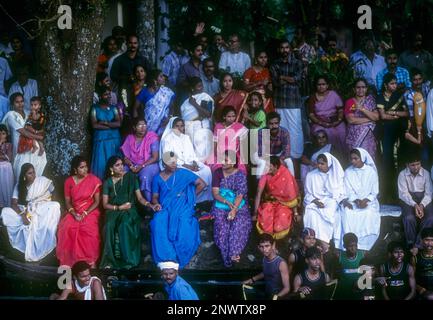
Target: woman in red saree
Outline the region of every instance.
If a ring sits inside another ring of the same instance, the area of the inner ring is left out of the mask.
[[[232,75],[228,73],[224,73],[221,77],[220,83],[220,87],[221,91],[213,98],[215,102],[215,106],[214,119],[218,122],[222,121],[222,110],[227,106],[232,106],[236,109],[236,114],[239,115],[239,113],[242,108],[246,103],[247,94],[243,91],[233,89],[233,83],[234,83]]]
[[[260,234],[267,233],[271,235],[276,239],[282,239],[288,234],[291,228],[293,218],[293,214],[297,215],[297,208],[299,201],[299,190],[295,179],[287,168],[281,164],[281,160],[277,157],[271,155],[270,160],[269,173],[260,178],[257,194],[255,200],[255,212],[252,220],[257,219],[256,227]]]
[[[243,76],[244,83],[246,91],[250,93],[256,91],[262,95],[264,103],[263,104],[265,113],[268,113],[274,111],[274,107],[272,99],[272,82],[270,72],[267,67],[268,63],[268,57],[265,51],[261,51],[256,58],[254,66],[246,70]]]
[[[100,193],[102,184],[100,179],[88,172],[88,165],[85,159],[80,156],[76,156],[72,161],[71,168],[71,176],[66,179],[65,184],[65,199],[67,211],[66,216],[61,220],[58,230],[58,241],[56,253],[61,265],[71,266],[78,261],[85,261],[93,267],[95,266],[100,254],[100,241],[99,222],[100,212],[98,208],[100,201]]]

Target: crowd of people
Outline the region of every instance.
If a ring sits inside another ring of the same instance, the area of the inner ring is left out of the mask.
[[[378,240],[380,229],[380,203],[400,204],[405,237],[403,243],[392,242],[389,246],[389,263],[380,267],[376,274],[385,299],[433,298],[433,240],[432,181],[429,168],[432,164],[433,94],[429,80],[433,73],[433,57],[422,45],[422,35],[415,32],[411,48],[399,55],[390,43],[384,52],[371,36],[361,40],[360,50],[353,53],[347,66],[354,72],[353,95],[344,97],[332,87],[329,75],[321,74],[311,79],[308,66],[314,59],[345,54],[338,50],[335,38],[329,35],[325,44],[307,43],[301,29],[292,41],[283,38],[276,49],[280,57],[270,62],[267,51],[256,48],[254,60],[243,50],[239,35],[231,33],[226,44],[221,34],[215,34],[210,45],[203,24],[198,24],[195,35],[184,43],[172,42],[171,50],[161,62],[162,69],[158,70],[138,51],[139,39],[133,34],[127,36],[122,28],[116,27],[104,41],[98,59],[94,96],[89,115],[93,136],[91,157],[75,156],[70,165],[71,173],[64,183],[64,207],[50,198],[55,186],[46,176],[45,111],[34,75],[36,62],[23,50],[23,41],[18,37],[10,37],[11,51],[6,44],[0,47],[0,155],[0,203],[2,223],[6,228],[11,246],[24,254],[25,261],[39,262],[54,250],[60,265],[72,267],[77,280],[74,289],[55,297],[63,299],[71,295],[96,290],[93,296],[104,297],[103,288],[88,275],[89,268],[130,269],[140,266],[142,237],[151,237],[153,263],[161,267],[170,298],[181,299],[183,295],[173,289],[176,282],[189,300],[198,297],[176,272],[188,266],[201,243],[199,221],[212,218],[214,241],[221,253],[221,261],[227,269],[239,262],[252,232],[260,234],[259,250],[264,254],[263,272],[244,282],[246,286],[264,278],[266,285],[266,297],[282,298],[298,294],[302,297],[324,299],[326,284],[339,277],[336,295],[342,298],[361,298],[362,292],[354,287],[363,259]],[[286,258],[279,256],[275,240],[298,237],[304,245]],[[150,235],[142,233],[140,211],[151,213]],[[330,272],[324,257],[336,254],[340,272]],[[301,236],[294,234],[295,224],[304,226]]]

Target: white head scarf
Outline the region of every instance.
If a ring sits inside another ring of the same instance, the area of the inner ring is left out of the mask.
[[[166,127],[161,137],[159,147],[159,151],[160,159],[159,164],[161,171],[164,170],[163,162],[162,158],[163,152],[162,146],[163,148],[163,139],[167,139],[165,138],[172,132],[172,128],[175,120],[179,118],[180,117],[175,116],[171,118],[170,118],[169,122]]]
[[[179,268],[179,264],[171,261],[166,261],[168,262],[162,262],[158,263],[158,267],[159,267],[161,271],[165,269],[171,269],[178,270]]]
[[[361,160],[364,164],[369,166],[373,168],[377,174],[377,169],[375,164],[371,156],[365,149],[361,148],[354,148],[359,151],[361,156]]]
[[[328,174],[328,178],[325,185],[327,189],[331,192],[334,198],[337,199],[344,193],[344,170],[339,162],[334,156],[327,152],[324,153],[325,157],[326,156],[329,169]]]

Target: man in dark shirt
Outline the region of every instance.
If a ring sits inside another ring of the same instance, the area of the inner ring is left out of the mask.
[[[119,88],[124,88],[132,82],[133,70],[136,65],[142,65],[148,73],[151,69],[151,66],[147,59],[142,56],[138,51],[139,44],[137,36],[132,34],[128,36],[127,43],[127,51],[119,56],[114,60],[112,68],[110,74],[111,80],[119,86]]]

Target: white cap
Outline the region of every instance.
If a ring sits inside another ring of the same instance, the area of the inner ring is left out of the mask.
[[[179,268],[179,264],[171,261],[166,261],[168,262],[162,262],[158,263],[158,268],[159,266],[160,270],[169,269],[173,269],[178,270]]]

